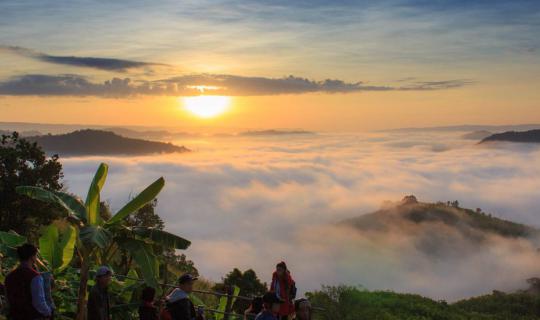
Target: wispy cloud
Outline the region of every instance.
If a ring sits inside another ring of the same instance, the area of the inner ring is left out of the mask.
[[[59,56],[47,54],[23,47],[13,46],[0,46],[0,52],[5,52],[22,56],[44,62],[62,65],[91,68],[110,71],[124,72],[130,69],[150,67],[163,64],[122,59],[112,58],[89,57],[67,56]]]
[[[51,75],[34,74],[15,77],[0,83],[0,95],[73,96],[124,97],[136,95],[158,95],[181,96],[197,95],[202,93],[216,95],[243,96],[254,96],[288,94],[321,93],[345,93],[369,91],[430,90],[438,90],[462,87],[472,82],[467,80],[452,80],[425,82],[418,82],[403,86],[368,85],[361,82],[347,82],[336,79],[329,79],[318,81],[300,77],[290,76],[281,78],[251,77],[233,75],[197,74],[180,76],[156,81],[138,80],[133,80],[129,78],[116,78],[100,83],[92,82],[83,76],[71,74]]]

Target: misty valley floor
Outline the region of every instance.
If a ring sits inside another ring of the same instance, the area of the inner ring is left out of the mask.
[[[159,197],[158,211],[169,229],[192,240],[194,244],[187,252],[203,275],[218,280],[225,271],[234,267],[254,269],[268,282],[275,261],[287,260],[302,292],[320,288],[320,284],[341,284],[360,285],[373,290],[384,289],[421,294],[436,299],[456,300],[497,290],[513,290],[525,287],[524,280],[536,275],[540,261],[533,243],[525,241],[493,238],[483,247],[465,246],[457,252],[444,246],[435,248],[436,256],[427,255],[418,248],[417,238],[406,229],[367,236],[354,230],[344,229],[337,222],[377,210],[385,200],[397,201],[407,194],[413,194],[425,202],[459,200],[462,207],[479,208],[496,216],[535,226],[540,202],[537,193],[540,187],[540,147],[529,145],[484,146],[461,138],[462,132],[440,132],[397,133],[393,132],[342,134],[324,133],[306,136],[291,136],[196,138],[173,142],[191,149],[192,153],[136,157],[75,157],[62,159],[67,185],[74,193],[83,194],[98,162],[105,161],[110,165],[110,179],[103,192],[105,199],[115,208],[125,201],[126,190],[139,191],[135,188],[164,175],[167,185]]]

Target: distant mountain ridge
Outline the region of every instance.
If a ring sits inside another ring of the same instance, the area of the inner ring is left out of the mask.
[[[528,143],[540,143],[540,128],[535,130],[521,131],[509,131],[501,133],[494,134],[487,137],[483,139],[480,143],[492,142],[497,141],[515,142]]]
[[[480,130],[468,133],[467,133],[463,135],[462,136],[463,139],[472,140],[480,140],[484,139],[489,136],[493,134],[492,132],[485,130]]]
[[[104,155],[139,155],[157,153],[165,153],[186,152],[191,151],[183,146],[178,146],[168,143],[129,138],[124,137],[109,131],[86,129],[65,134],[34,136],[25,139],[35,142],[43,148],[48,154],[58,154],[64,156]]]
[[[282,130],[271,129],[267,130],[259,130],[247,131],[239,133],[240,136],[265,136],[286,135],[311,135],[315,134],[314,132],[303,130]]]
[[[467,131],[471,132],[476,131],[485,131],[496,132],[516,130],[532,130],[540,128],[540,124],[519,124],[515,125],[458,125],[444,126],[422,127],[412,127],[400,128],[385,130],[380,130],[386,132],[420,132],[441,131],[458,132]]]

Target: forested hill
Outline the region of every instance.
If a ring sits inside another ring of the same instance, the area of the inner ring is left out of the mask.
[[[398,293],[387,291],[368,291],[353,287],[341,286],[339,287],[325,287],[321,290],[308,293],[310,300],[313,304],[325,308],[325,312],[318,312],[314,314],[314,320],[373,319],[381,319],[396,320],[400,319],[437,320],[540,320],[540,296],[531,290],[527,290],[510,293],[495,291],[490,294],[459,301],[455,303],[448,303],[444,301],[436,301],[419,295]]]
[[[58,154],[63,156],[100,155],[139,155],[157,153],[163,153],[186,152],[190,150],[182,146],[178,146],[168,143],[129,138],[124,137],[108,131],[85,129],[87,130],[80,130],[65,134],[28,137],[27,140],[36,141],[48,154]]]
[[[448,230],[454,231],[471,240],[482,240],[484,235],[491,234],[507,237],[530,237],[540,235],[539,230],[526,225],[498,218],[484,212],[479,208],[475,210],[460,208],[458,201],[450,202],[426,203],[418,202],[414,196],[407,196],[400,203],[389,204],[378,211],[343,221],[342,223],[352,226],[360,230],[370,230],[383,231],[398,228],[404,229],[413,228],[417,231],[426,227],[433,229],[443,226]]]
[[[537,130],[521,131],[522,132],[516,131],[509,131],[501,133],[491,135],[483,139],[481,143],[491,142],[498,141],[515,142],[530,143],[540,143],[540,129],[535,129]]]

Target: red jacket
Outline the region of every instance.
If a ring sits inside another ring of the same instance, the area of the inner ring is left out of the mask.
[[[291,276],[289,271],[287,271],[285,276],[283,279],[279,279],[276,272],[273,273],[271,286],[270,291],[274,292],[279,295],[281,299],[285,301],[281,306],[279,313],[279,316],[287,316],[294,313],[294,306],[292,294],[292,289],[295,285],[295,283]]]

